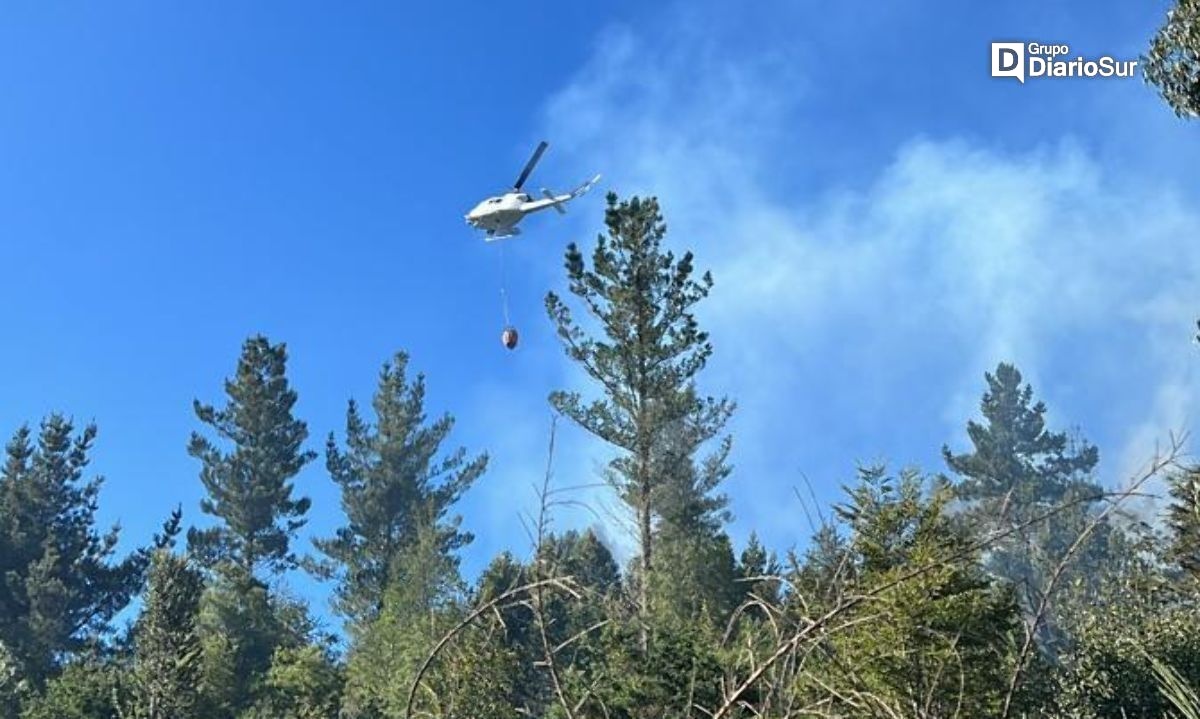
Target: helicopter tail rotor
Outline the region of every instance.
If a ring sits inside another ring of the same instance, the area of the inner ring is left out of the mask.
[[[552,192],[545,188],[542,188],[542,192],[543,196],[552,201],[551,206],[560,214],[567,214],[562,202]]]

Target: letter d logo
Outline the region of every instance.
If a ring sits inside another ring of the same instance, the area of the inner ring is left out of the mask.
[[[1023,43],[1003,42],[992,42],[991,47],[991,76],[996,77],[1015,77],[1020,83],[1025,83],[1025,48]]]

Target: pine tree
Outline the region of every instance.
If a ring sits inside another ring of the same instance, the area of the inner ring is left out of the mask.
[[[276,650],[307,642],[308,622],[285,598],[274,596],[260,572],[277,575],[299,563],[290,546],[296,531],[304,524],[309,505],[308,498],[293,498],[293,479],[316,454],[301,448],[308,435],[307,426],[291,414],[297,398],[286,377],[286,347],[272,344],[263,336],[254,336],[244,343],[235,376],[224,383],[229,403],[221,410],[195,401],[196,416],[231,446],[227,451],[196,432],[192,435],[188,452],[201,461],[201,479],[209,495],[201,503],[202,510],[221,521],[215,527],[189,530],[189,547],[202,566],[214,571],[213,580],[202,602],[200,627],[204,649],[206,710],[231,715],[252,707]]]
[[[829,716],[999,716],[1016,647],[1014,641],[1019,615],[1010,590],[980,571],[974,536],[946,511],[953,494],[943,477],[928,478],[911,469],[892,476],[882,465],[860,468],[857,483],[847,488],[848,500],[836,507],[837,518],[847,531],[846,551],[835,562],[846,567],[833,594],[808,594],[803,616],[817,616],[853,597],[876,591],[871,601],[854,604],[838,620],[843,629],[829,632],[807,660],[798,685],[808,694],[798,701],[827,701]]]
[[[199,625],[203,662],[201,689],[201,708],[196,715],[222,717],[237,716],[272,698],[268,674],[280,652],[314,646],[323,649],[332,639],[322,636],[305,603],[253,577],[247,578],[235,567],[230,571],[215,572],[201,602]]]
[[[599,538],[594,530],[588,529],[582,532],[570,530],[562,534],[548,534],[539,552],[547,563],[546,576],[569,576],[579,586],[600,597],[614,593],[620,585],[619,569],[610,551]]]
[[[592,434],[624,452],[611,463],[610,480],[637,520],[639,548],[638,602],[643,621],[649,617],[655,564],[655,526],[670,508],[699,509],[691,517],[707,518],[719,512],[724,502],[709,494],[728,471],[722,467],[727,444],[720,445],[711,461],[696,459],[695,452],[721,433],[734,405],[727,400],[700,396],[694,382],[713,351],[706,333],[700,330],[692,310],[707,295],[713,283],[710,273],[694,280],[693,256],[688,252],[678,259],[661,246],[667,230],[655,198],[619,201],[610,192],[605,218],[608,235],[599,235],[589,268],[576,245],[568,246],[565,263],[570,290],[599,324],[598,334],[590,334],[577,323],[570,308],[554,292],[547,295],[547,309],[568,354],[600,388],[603,397],[586,402],[579,392],[554,392],[550,404]],[[647,635],[640,636],[645,650]]]
[[[794,590],[788,593],[787,603],[794,608],[797,603],[802,605],[813,598],[828,604],[844,592],[847,583],[854,579],[854,566],[848,562],[851,552],[847,538],[843,536],[836,523],[823,520],[810,540],[808,548],[801,554],[794,551],[789,551],[787,577]]]
[[[340,450],[332,433],[327,443],[327,468],[341,490],[342,506],[348,521],[333,538],[316,541],[316,545],[334,564],[331,570],[339,576],[338,607],[354,622],[368,621],[379,614],[386,589],[393,580],[412,580],[395,576],[402,553],[409,553],[425,536],[457,573],[456,551],[472,541],[470,534],[460,531],[460,517],[449,515],[460,497],[486,471],[487,455],[470,458],[462,447],[440,458],[439,454],[454,425],[454,419],[446,414],[429,424],[425,415],[425,377],[419,374],[411,383],[406,376],[408,356],[401,352],[383,368],[373,403],[377,424],[369,426],[352,400],[347,411],[346,450]],[[427,606],[436,600],[430,595]]]
[[[1170,555],[1179,565],[1183,569],[1193,576],[1200,578],[1200,466],[1193,466],[1174,473],[1168,479],[1169,492],[1171,501],[1167,508],[1166,517],[1171,536]]]
[[[774,552],[768,552],[759,539],[756,533],[752,532],[738,562],[737,575],[739,583],[740,600],[755,598],[774,606],[780,602],[781,581],[774,578],[782,576],[782,568]]]
[[[657,561],[649,586],[654,614],[660,618],[672,618],[681,622],[701,620],[716,626],[724,626],[732,612],[744,597],[744,588],[738,584],[737,562],[732,543],[725,531],[703,534],[664,522],[654,535]]]
[[[1180,118],[1200,118],[1200,0],[1178,0],[1169,12],[1166,21],[1153,38],[1147,57],[1141,58],[1145,79],[1157,88],[1162,97]]]
[[[1171,501],[1166,510],[1166,518],[1170,534],[1169,556],[1178,563],[1180,567],[1196,578],[1200,578],[1200,465],[1193,465],[1174,472],[1168,479],[1168,485]],[[1200,334],[1196,339],[1200,342]]]
[[[985,373],[988,389],[981,400],[981,410],[986,424],[969,421],[966,429],[974,447],[972,452],[955,455],[945,446],[943,453],[949,467],[963,478],[957,493],[965,500],[996,500],[1008,497],[1017,506],[1060,501],[1071,488],[1078,486],[1094,468],[1098,461],[1098,450],[1086,442],[1073,447],[1067,434],[1050,432],[1045,426],[1046,404],[1033,401],[1033,387],[1022,383],[1021,373],[1011,364],[1001,363],[994,373]]]
[[[604,661],[597,628],[612,619],[610,602],[620,589],[619,569],[610,552],[591,529],[582,532],[571,530],[561,534],[547,533],[533,560],[539,564],[523,564],[507,552],[494,559],[481,576],[475,592],[475,605],[491,600],[516,587],[545,578],[569,578],[576,591],[571,596],[550,590],[541,595],[541,628],[534,602],[523,596],[497,611],[503,630],[503,645],[517,658],[513,679],[514,693],[513,704],[534,716],[556,716],[558,699],[546,668],[545,651],[540,631],[544,627],[549,645],[558,648],[554,655],[559,678],[570,676],[585,684],[592,676],[589,671]],[[571,696],[582,696],[587,690],[571,686]]]
[[[209,496],[200,502],[202,511],[221,520],[217,527],[189,532],[189,543],[209,567],[221,564],[236,566],[246,578],[254,575],[261,566],[276,572],[295,566],[296,560],[290,551],[290,540],[303,524],[311,502],[306,498],[293,499],[293,479],[316,454],[301,448],[309,434],[306,425],[291,414],[297,398],[286,377],[287,352],[284,344],[273,345],[261,334],[244,342],[235,377],[224,382],[229,404],[222,410],[196,401],[194,407],[197,417],[233,448],[226,452],[198,433],[192,434],[188,453],[202,462],[201,479]]]
[[[344,678],[339,667],[329,653],[314,645],[308,645],[298,648],[284,648],[276,652],[265,680],[263,694],[252,709],[241,715],[238,719],[332,719],[338,716]]]
[[[124,719],[168,719],[196,716],[202,675],[202,649],[198,625],[200,604],[204,586],[203,576],[191,566],[187,558],[175,555],[164,549],[156,553],[150,572],[144,608],[134,632],[133,706],[122,712]]]
[[[1051,576],[1097,507],[1103,490],[1090,479],[1098,460],[1098,450],[1087,442],[1045,429],[1046,405],[1033,399],[1033,391],[1013,365],[1001,363],[994,372],[985,375],[988,386],[980,404],[985,423],[969,422],[966,428],[974,449],[970,452],[954,455],[947,446],[942,451],[947,464],[961,479],[955,494],[968,504],[968,516],[982,532],[1004,531],[1005,535],[991,545],[985,561],[992,572],[1016,584],[1024,611],[1033,613],[1051,589]],[[1104,545],[1118,530],[1106,524],[1093,533],[1091,542],[1075,555],[1067,571],[1053,589],[1060,589],[1077,577],[1083,583],[1101,575],[1096,566],[1105,556]],[[1041,633],[1044,648],[1057,639],[1052,615]]]
[[[459,622],[468,610],[459,578],[447,557],[426,534],[413,548],[398,555],[392,579],[384,593],[381,611],[376,617],[352,627],[353,639],[347,662],[344,714],[356,717],[404,717],[410,688],[418,669],[436,643]],[[416,709],[419,715],[446,717],[484,717],[513,716],[502,709],[515,705],[517,659],[504,647],[503,630],[498,619],[487,615],[456,636],[424,678]]]
[[[70,420],[53,414],[43,422],[36,441],[27,426],[18,430],[6,447],[6,462],[0,470],[0,643],[15,669],[16,681],[39,687],[56,671],[61,659],[80,649],[106,627],[110,620],[140,588],[149,559],[149,550],[141,549],[114,563],[119,527],[103,533],[96,530],[95,515],[102,479],[83,479],[97,429],[91,424],[77,434]]]
[[[62,672],[49,681],[44,692],[28,699],[20,715],[21,719],[121,719],[117,708],[124,697],[120,667],[113,662],[101,661],[95,656],[67,663]]]
[[[736,562],[731,541],[723,528],[731,518],[726,495],[716,493],[717,489],[732,470],[726,461],[732,445],[727,436],[701,464],[692,460],[708,437],[703,429],[697,433],[697,426],[685,424],[667,431],[657,459],[656,473],[662,482],[655,496],[659,517],[653,537],[659,561],[655,574],[651,575],[649,587],[656,609],[686,621],[704,616],[722,625],[741,599],[741,588],[736,585]],[[699,428],[712,427],[712,422],[701,422]]]

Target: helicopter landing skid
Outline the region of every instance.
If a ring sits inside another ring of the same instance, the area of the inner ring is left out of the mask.
[[[513,237],[519,235],[521,232],[519,228],[515,227],[511,227],[501,231],[489,232],[485,235],[485,242],[491,242]]]

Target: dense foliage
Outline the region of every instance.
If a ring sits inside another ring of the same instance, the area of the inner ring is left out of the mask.
[[[1168,12],[1166,20],[1153,39],[1147,55],[1142,61],[1146,80],[1156,87],[1164,100],[1180,118],[1200,118],[1200,0],[1177,0]]]
[[[399,352],[381,369],[369,416],[350,401],[342,440],[332,433],[326,442],[325,471],[340,494],[343,521],[306,556],[298,536],[313,508],[295,487],[298,474],[315,456],[287,374],[286,348],[258,335],[246,341],[220,408],[197,402],[193,409],[201,426],[186,448],[197,460],[205,525],[190,528],[186,550],[174,547],[183,520],[177,511],[144,547],[117,557],[118,532],[95,527],[100,480],[85,477],[96,430],[52,414],[37,431],[17,428],[0,471],[0,719],[371,719],[428,718],[687,719],[838,717],[1162,717],[1185,706],[1200,676],[1200,469],[1167,452],[1127,486],[1107,489],[1096,480],[1101,453],[1077,432],[1050,427],[1048,410],[1014,365],[1002,362],[984,376],[979,418],[966,418],[963,447],[943,446],[946,474],[878,465],[858,467],[827,520],[792,547],[769,548],[753,534],[739,549],[725,529],[730,517],[721,485],[732,472],[727,424],[735,405],[700,390],[713,349],[694,312],[714,287],[713,278],[665,247],[666,229],[656,200],[609,196],[606,227],[588,261],[574,244],[566,250],[567,298],[551,293],[546,304],[569,358],[583,369],[584,382],[550,396],[553,408],[615,450],[605,475],[629,515],[638,550],[623,569],[596,530],[551,531],[559,494],[546,471],[528,559],[502,552],[475,580],[461,575],[458,553],[473,540],[456,506],[486,470],[487,455],[451,445],[452,416],[428,417],[424,375],[409,373],[409,355]],[[337,637],[322,630],[309,605],[288,590],[298,569],[333,584],[332,608],[345,624]],[[1160,525],[1123,510],[1126,500],[1153,477],[1167,483]],[[123,631],[113,620],[141,592],[136,617]]]

